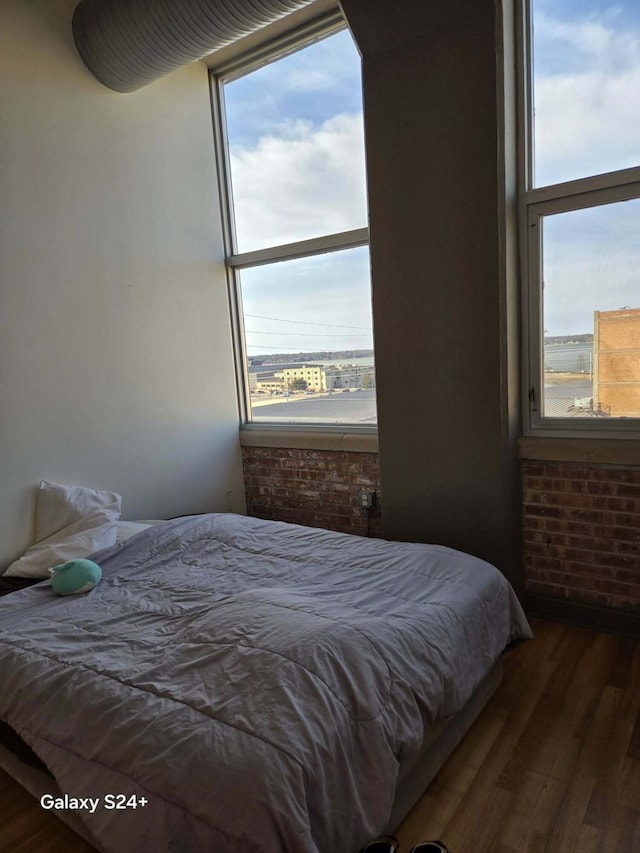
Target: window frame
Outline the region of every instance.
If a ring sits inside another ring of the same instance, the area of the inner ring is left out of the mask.
[[[300,50],[316,42],[347,29],[347,24],[340,10],[335,10],[220,65],[210,67],[209,74],[214,131],[214,140],[221,208],[226,275],[231,322],[232,342],[236,372],[236,388],[240,419],[240,429],[264,432],[334,433],[362,435],[377,434],[377,425],[363,425],[355,423],[311,423],[252,421],[249,390],[249,370],[239,274],[245,269],[370,245],[368,226],[245,252],[236,252],[235,223],[224,96],[225,83]]]
[[[640,166],[588,176],[564,182],[536,187],[534,183],[534,125],[532,4],[536,0],[519,0],[517,21],[518,85],[520,107],[518,111],[519,207],[520,270],[522,285],[522,371],[524,392],[522,396],[523,432],[527,436],[578,438],[616,438],[637,439],[640,428],[640,418],[580,418],[544,416],[541,412],[542,393],[544,386],[543,293],[542,270],[543,246],[542,219],[546,215],[575,211],[610,203],[640,199]]]

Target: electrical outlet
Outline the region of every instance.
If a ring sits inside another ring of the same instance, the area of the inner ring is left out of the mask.
[[[376,492],[373,490],[363,490],[358,493],[358,503],[360,507],[366,509],[370,509],[375,506],[376,496]]]

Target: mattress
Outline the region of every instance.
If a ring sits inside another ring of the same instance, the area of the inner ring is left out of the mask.
[[[431,727],[443,728],[473,705],[509,644],[532,636],[518,601],[502,574],[481,560],[441,547],[374,540],[227,514],[215,514],[166,522],[93,557],[103,568],[103,582],[86,596],[55,597],[46,582],[0,600],[0,677],[6,686],[0,698],[0,717],[14,729],[49,770],[62,792],[100,802],[94,813],[76,813],[97,847],[105,851],[153,850],[292,851],[299,853],[356,850],[396,820],[395,806],[404,768],[417,765]],[[105,807],[107,794],[120,793],[145,805],[116,812]]]
[[[396,784],[392,809],[384,834],[393,834],[465,735],[500,685],[502,677],[502,663],[500,659],[482,681],[461,712],[432,726],[426,726],[422,745],[412,758],[402,763]],[[65,796],[49,772],[36,757],[26,755],[24,743],[15,751],[15,737],[9,737],[10,747],[0,742],[0,767],[17,781],[38,800],[43,796],[59,798]],[[84,823],[73,810],[57,811],[58,817],[89,843],[94,845],[98,843]]]

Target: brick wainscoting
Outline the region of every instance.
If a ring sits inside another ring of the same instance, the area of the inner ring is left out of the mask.
[[[364,535],[380,536],[381,518],[381,499],[378,454],[371,452],[295,449],[244,446],[243,461],[247,508],[249,515]],[[360,509],[357,502],[357,494],[360,489],[376,491],[376,505],[373,510]]]
[[[587,604],[640,613],[640,468],[575,463],[532,461],[524,460],[522,464],[526,590],[531,593]]]

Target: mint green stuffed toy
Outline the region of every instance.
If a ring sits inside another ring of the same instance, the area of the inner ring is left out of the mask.
[[[59,595],[67,595],[87,592],[94,588],[101,579],[102,573],[100,566],[91,560],[85,559],[75,559],[49,569],[51,576],[51,584],[55,593]]]

